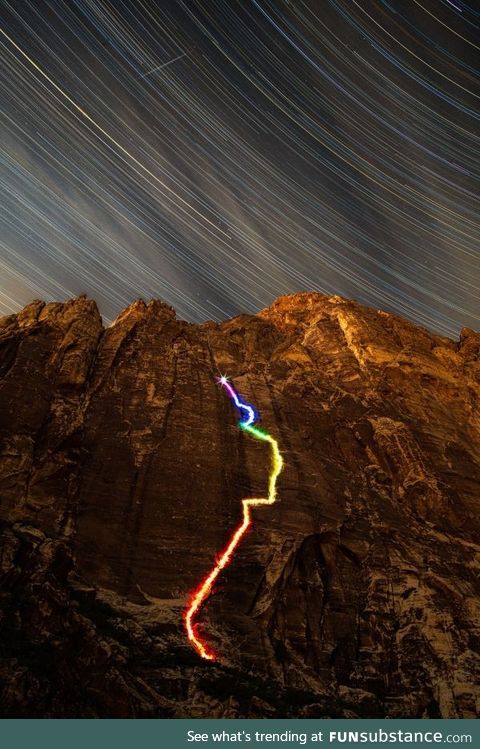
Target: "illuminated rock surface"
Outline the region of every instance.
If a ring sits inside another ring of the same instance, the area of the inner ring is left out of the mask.
[[[17,315],[0,319],[0,577],[0,710],[7,716],[318,717],[322,716],[475,717],[480,711],[480,334],[464,329],[458,342],[429,333],[404,320],[337,297],[299,294],[281,298],[256,316],[244,315],[220,324],[191,325],[177,320],[172,309],[159,302],[135,302],[104,330],[94,303],[82,297],[64,304],[33,303]],[[242,497],[264,495],[269,467],[268,448],[238,429],[233,408],[214,380],[219,373],[228,373],[240,393],[259,410],[262,425],[279,443],[285,462],[275,506],[255,510],[254,525],[202,611],[200,625],[224,662],[201,661],[186,639],[181,620],[185,602],[240,519]]]

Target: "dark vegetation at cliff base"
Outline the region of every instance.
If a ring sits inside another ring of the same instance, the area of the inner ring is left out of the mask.
[[[402,319],[340,298],[305,293],[284,297],[256,316],[243,315],[225,322],[193,325],[177,320],[173,310],[160,302],[135,302],[105,329],[94,302],[82,297],[63,304],[32,303],[17,315],[0,318],[0,713],[9,717],[323,717],[476,717],[480,711],[480,334],[464,328],[458,341],[437,336]],[[269,450],[237,428],[235,411],[213,378],[221,372],[230,375],[240,393],[257,407],[264,427],[278,440],[285,462],[275,506],[255,511],[255,524],[200,615],[201,629],[221,658],[218,663],[201,662],[186,640],[181,615],[188,597],[239,520],[242,497],[264,494],[269,470]]]

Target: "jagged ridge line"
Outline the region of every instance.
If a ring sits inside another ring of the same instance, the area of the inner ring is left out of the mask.
[[[216,655],[200,638],[196,630],[194,619],[200,608],[211,592],[213,584],[223,569],[231,562],[233,553],[252,521],[250,507],[264,505],[272,505],[276,500],[276,481],[283,467],[283,460],[276,440],[269,434],[255,427],[252,423],[255,418],[255,411],[250,405],[242,402],[233,387],[232,387],[223,376],[219,381],[234,401],[237,408],[246,410],[249,415],[247,420],[239,423],[240,428],[248,432],[258,439],[270,443],[272,452],[272,468],[270,472],[267,497],[242,499],[243,517],[242,521],[233,533],[227,545],[221,553],[219,558],[212,570],[204,579],[193,593],[188,606],[184,614],[184,620],[188,639],[202,658],[209,660],[216,660]]]

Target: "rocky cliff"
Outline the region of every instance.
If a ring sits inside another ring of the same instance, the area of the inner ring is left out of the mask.
[[[0,319],[0,709],[2,716],[225,717],[321,716],[474,717],[480,712],[480,334],[464,329],[458,342],[438,336],[397,317],[339,298],[312,294],[285,296],[255,316],[243,315],[220,324],[193,325],[177,320],[173,310],[161,302],[135,302],[105,329],[94,302],[82,297],[60,305],[35,302],[18,314]],[[242,497],[264,493],[268,475],[268,449],[238,428],[231,402],[214,381],[219,372],[228,374],[245,399],[258,407],[263,425],[278,441],[285,461],[275,506],[255,510],[255,523],[200,615],[201,630],[222,657],[215,664],[199,659],[184,636],[181,613],[189,596],[239,520]]]

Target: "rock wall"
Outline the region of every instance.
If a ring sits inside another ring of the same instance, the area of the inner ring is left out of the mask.
[[[458,342],[433,334],[406,321],[341,298],[306,293],[283,297],[255,316],[243,315],[220,324],[193,325],[177,320],[174,311],[162,302],[135,302],[105,329],[94,303],[83,297],[61,304],[32,303],[19,314],[0,319],[0,654],[0,710],[4,716],[231,717],[307,716],[475,717],[480,707],[480,335],[464,328]],[[278,440],[285,462],[275,506],[255,510],[255,524],[200,615],[202,631],[223,658],[214,664],[200,660],[184,638],[181,613],[189,596],[239,520],[242,497],[264,494],[269,470],[269,448],[238,429],[232,404],[214,380],[219,373],[229,374],[240,393],[258,408],[263,426]]]

